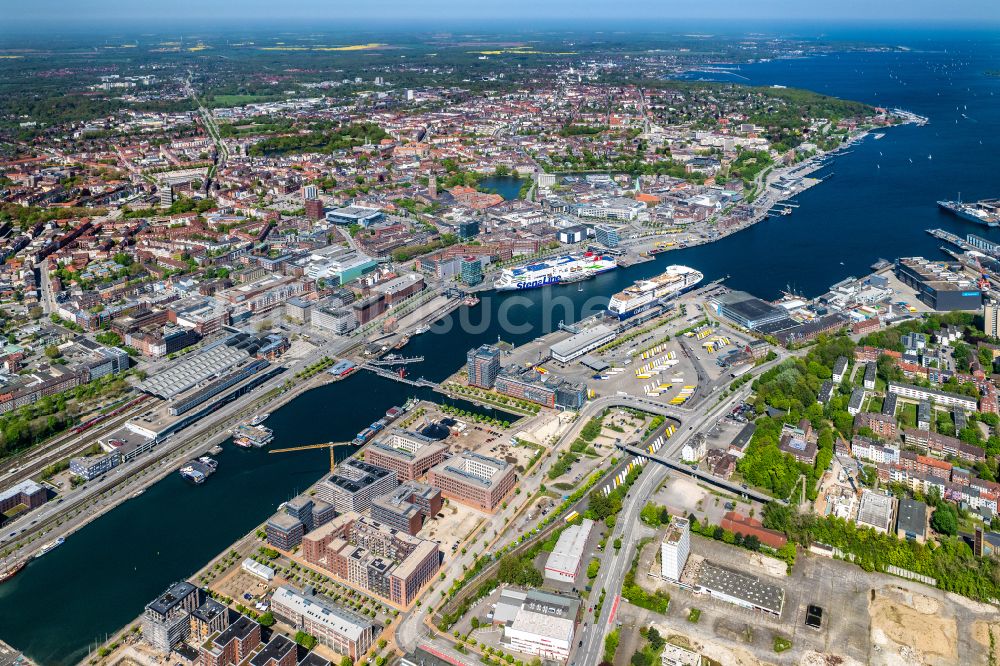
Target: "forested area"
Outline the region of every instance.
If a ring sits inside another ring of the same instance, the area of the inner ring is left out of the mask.
[[[271,137],[250,146],[249,153],[254,156],[277,155],[289,153],[331,153],[370,143],[377,143],[388,136],[377,124],[364,122],[351,124],[329,131],[314,131],[304,134],[295,134]]]

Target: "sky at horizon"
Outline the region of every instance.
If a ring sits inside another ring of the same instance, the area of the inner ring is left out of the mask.
[[[611,3],[601,0],[363,0],[287,0],[277,3],[272,0],[35,0],[6,0],[2,2],[6,22],[33,25],[107,22],[122,23],[150,23],[167,20],[194,24],[225,21],[248,22],[263,20],[282,21],[362,22],[367,21],[417,21],[424,23],[504,19],[579,22],[602,19],[625,22],[634,21],[691,20],[821,21],[904,23],[942,21],[1000,23],[1000,0],[713,0],[709,2],[686,0],[632,0],[626,3]]]

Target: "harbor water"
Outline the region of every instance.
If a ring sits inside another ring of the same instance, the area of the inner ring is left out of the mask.
[[[428,333],[414,337],[403,353],[427,358],[409,371],[439,381],[459,368],[469,347],[502,339],[517,345],[579,317],[582,304],[594,305],[637,279],[657,274],[668,263],[686,264],[703,272],[708,280],[728,276],[727,285],[771,299],[787,288],[813,297],[847,275],[863,275],[877,258],[917,255],[940,258],[939,242],[924,232],[930,227],[1000,239],[999,233],[940,212],[934,201],[962,194],[964,200],[1000,195],[995,170],[1000,144],[1000,79],[985,76],[1000,52],[997,42],[965,40],[944,44],[919,43],[908,52],[864,52],[744,66],[729,80],[757,85],[782,85],[906,109],[930,118],[930,125],[890,128],[880,141],[869,137],[819,171],[834,177],[796,197],[800,208],[713,244],[667,253],[650,262],[611,272],[579,285],[484,296],[480,305],[456,311]],[[204,484],[193,487],[174,474],[73,535],[0,588],[0,637],[44,665],[62,666],[85,658],[90,647],[136,617],[148,601],[172,582],[188,576],[274,511],[278,504],[314,483],[328,466],[324,449],[269,456],[266,449],[237,450],[228,443],[218,458],[220,469]],[[348,439],[409,396],[441,398],[433,393],[361,372],[345,380],[309,392],[277,411],[267,420],[280,447]],[[555,295],[565,303],[554,313],[546,306]],[[515,332],[499,324],[501,318],[519,324]]]

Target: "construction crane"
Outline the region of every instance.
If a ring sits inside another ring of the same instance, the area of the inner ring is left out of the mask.
[[[348,443],[342,442],[329,442],[318,444],[292,447],[268,450],[271,454],[296,451],[316,449],[328,448],[330,457],[330,467],[332,473],[335,469],[336,465],[335,456],[335,447],[346,445]]]

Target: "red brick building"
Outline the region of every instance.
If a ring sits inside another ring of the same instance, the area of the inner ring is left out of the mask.
[[[242,663],[261,643],[261,629],[260,624],[241,614],[227,629],[215,635],[211,636],[200,646],[197,661],[198,666],[228,666]]]
[[[760,521],[733,511],[725,513],[721,524],[722,528],[736,534],[741,534],[745,537],[750,536],[756,537],[762,544],[778,550],[788,542],[784,534],[764,527]]]
[[[863,412],[855,415],[854,425],[855,429],[863,428],[868,428],[877,435],[884,438],[891,438],[896,436],[897,432],[897,424],[895,418],[891,416],[875,413]]]

